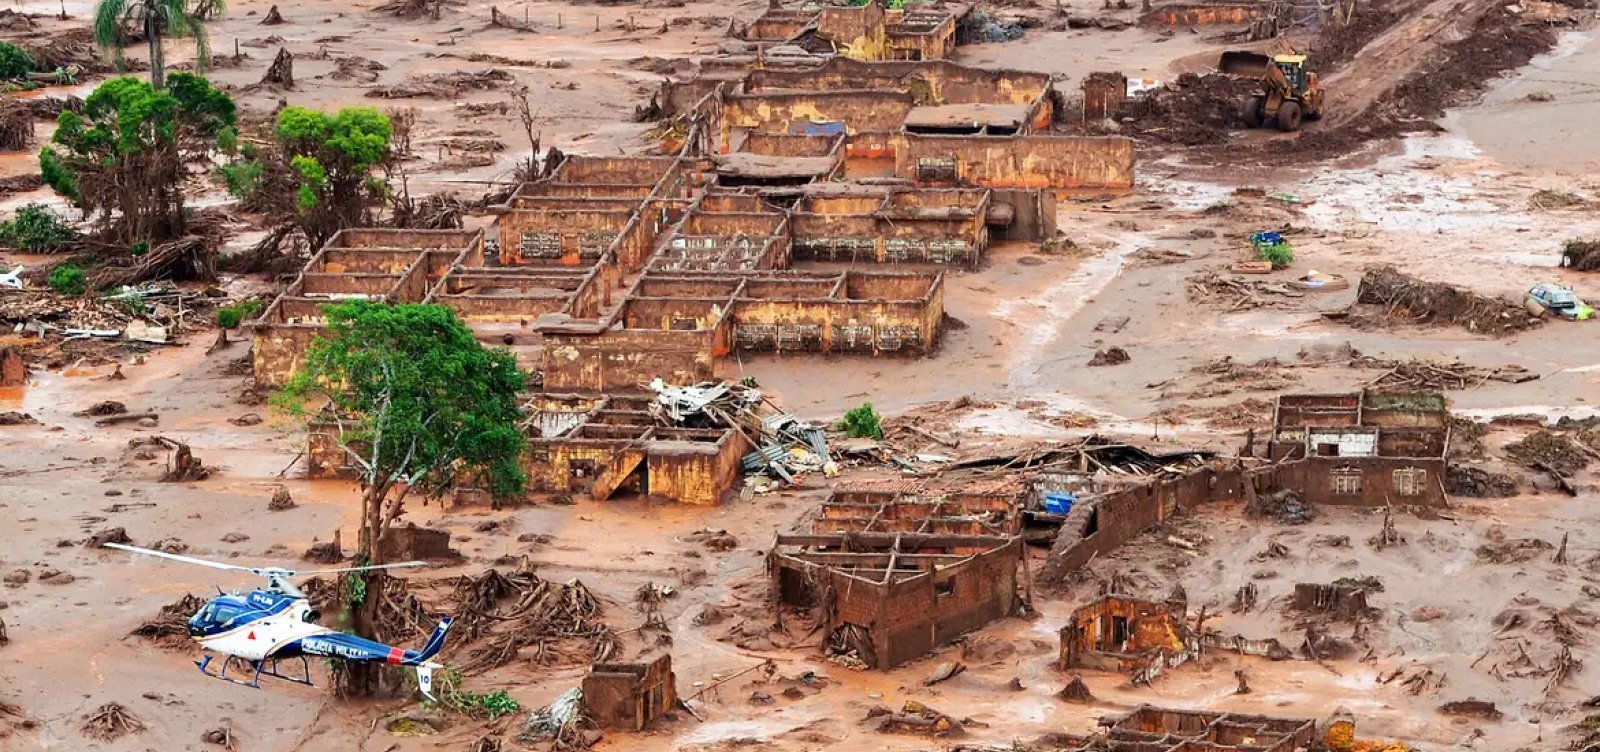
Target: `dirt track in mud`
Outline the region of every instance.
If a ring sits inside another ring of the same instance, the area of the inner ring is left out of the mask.
[[[960,647],[885,675],[844,670],[806,649],[749,652],[714,638],[728,626],[695,623],[708,605],[742,615],[762,613],[755,588],[772,535],[805,516],[828,482],[815,478],[812,489],[766,495],[707,510],[631,501],[532,506],[512,511],[415,509],[409,519],[450,528],[470,563],[428,577],[475,571],[501,555],[526,556],[547,579],[580,578],[609,601],[607,618],[620,630],[642,622],[632,594],[647,582],[679,588],[665,606],[683,695],[771,656],[785,678],[813,670],[836,683],[784,697],[784,686],[735,681],[696,699],[705,723],[684,716],[649,734],[613,737],[601,749],[930,749],[936,742],[878,735],[859,722],[871,706],[913,699],[973,720],[968,740],[997,743],[1091,729],[1096,717],[1143,702],[1317,717],[1342,704],[1357,712],[1364,736],[1404,737],[1428,749],[1449,748],[1481,729],[1480,749],[1550,749],[1577,702],[1600,693],[1600,672],[1582,669],[1546,702],[1539,677],[1498,680],[1489,670],[1517,658],[1474,659],[1520,638],[1543,664],[1551,642],[1536,626],[1552,611],[1587,614],[1600,541],[1591,485],[1577,500],[1540,493],[1460,505],[1446,520],[1400,519],[1408,544],[1376,553],[1365,542],[1379,524],[1372,514],[1333,510],[1301,528],[1243,519],[1234,509],[1207,510],[1170,531],[1203,544],[1196,555],[1165,544],[1166,530],[1093,564],[1080,582],[1036,600],[1040,618],[1003,620],[974,640],[969,673],[929,689],[920,680]],[[1349,302],[1355,289],[1277,297],[1254,309],[1191,300],[1191,279],[1245,257],[1244,234],[1289,225],[1297,263],[1274,284],[1311,269],[1355,281],[1365,265],[1382,260],[1422,277],[1513,297],[1535,281],[1561,280],[1595,296],[1594,278],[1554,268],[1563,238],[1600,235],[1600,213],[1530,209],[1536,190],[1584,190],[1553,165],[1529,165],[1498,146],[1518,127],[1483,114],[1518,106],[1492,101],[1458,114],[1468,138],[1426,136],[1375,146],[1352,165],[1255,172],[1147,159],[1134,197],[1063,204],[1060,225],[1077,247],[1056,254],[1019,246],[997,247],[984,270],[947,274],[947,311],[956,321],[937,357],[921,360],[766,357],[726,363],[730,375],[752,375],[801,415],[827,420],[867,398],[891,414],[966,395],[980,404],[950,420],[971,441],[1063,438],[1086,432],[1061,426],[1086,415],[1098,430],[1230,449],[1241,431],[1208,423],[1209,416],[1251,397],[1352,388],[1377,375],[1317,356],[1342,344],[1382,357],[1456,357],[1476,365],[1521,364],[1542,378],[1451,393],[1453,406],[1480,419],[1502,414],[1595,415],[1600,373],[1593,325],[1555,323],[1502,340],[1449,329],[1358,330],[1320,316]],[[178,595],[253,583],[67,545],[107,526],[123,526],[138,544],[179,537],[192,553],[253,564],[288,562],[337,528],[353,531],[354,489],[278,475],[296,460],[296,438],[274,421],[242,428],[227,419],[266,409],[236,401],[244,380],[226,371],[243,344],[206,356],[208,340],[152,352],[110,382],[108,366],[40,376],[24,390],[0,395],[0,409],[30,412],[42,425],[0,428],[0,574],[26,568],[30,581],[0,588],[11,644],[0,648],[0,700],[17,703],[39,725],[0,739],[4,750],[200,749],[203,730],[230,725],[242,750],[464,750],[484,729],[465,721],[439,737],[399,738],[369,724],[403,705],[350,705],[328,700],[322,689],[276,685],[257,692],[201,678],[184,652],[163,652],[124,635]],[[366,100],[362,86],[317,79],[334,64],[309,58],[321,46],[384,63],[376,87],[444,66],[484,67],[429,52],[571,61],[572,68],[515,67],[518,80],[534,86],[547,142],[577,152],[638,151],[641,126],[623,122],[651,77],[626,66],[632,57],[684,55],[714,45],[723,27],[690,24],[656,35],[662,19],[727,15],[710,4],[633,12],[641,32],[615,28],[630,10],[540,3],[527,6],[541,33],[481,32],[488,8],[476,5],[422,25],[374,17],[369,10],[281,6],[289,25],[254,26],[267,2],[238,4],[213,38],[218,52],[275,33],[296,53],[300,91],[247,96],[251,103],[421,105],[425,142],[460,129],[487,129],[510,146],[491,166],[431,173],[432,188],[496,176],[523,148],[510,117],[457,118],[455,101]],[[1194,603],[1221,609],[1243,582],[1257,582],[1268,606],[1221,622],[1251,636],[1295,637],[1295,627],[1272,602],[1297,581],[1363,574],[1383,580],[1370,660],[1277,663],[1226,658],[1174,672],[1153,688],[1132,688],[1117,674],[1086,674],[1097,705],[1065,705],[1051,696],[1068,678],[1051,666],[1065,615],[1113,573],[1128,576],[1150,596],[1182,583]],[[1070,39],[1079,58],[1047,65],[1074,76],[1153,49],[1173,60],[1197,54],[1193,42],[1151,47],[1148,31],[1032,33],[1023,43],[972,47],[970,59],[1027,67],[1038,52]],[[128,440],[156,433],[184,440],[218,473],[193,484],[158,484],[163,458],[139,459]],[[537,707],[577,682],[582,672],[516,666],[471,680],[474,689],[506,688],[527,707]],[[91,745],[78,734],[81,716],[109,700],[127,705],[149,728],[114,743]],[[1479,561],[1479,546],[1530,538],[1553,544],[1567,531],[1576,566],[1553,566],[1545,549],[1526,561]],[[104,398],[161,413],[160,427],[99,429],[71,413]],[[1224,355],[1242,363],[1278,358],[1271,386],[1223,383],[1195,369]],[[1506,719],[1468,725],[1433,713],[1435,705],[1471,696],[1496,701]],[[1415,663],[1449,679],[1418,694],[1377,678]],[[218,73],[239,87],[255,81],[276,47],[250,48],[251,65]],[[720,553],[684,539],[701,528],[728,529],[741,545]],[[1088,369],[1094,350],[1123,346],[1131,363]],[[265,504],[279,484],[289,489],[299,507],[269,514]],[[1235,668],[1247,669],[1254,695],[1233,696]],[[1273,541],[1286,544],[1288,558],[1253,561]],[[1504,612],[1523,611],[1528,626],[1504,631]],[[1015,653],[981,659],[990,642],[1006,642]],[[39,582],[48,568],[72,574],[72,582]],[[747,702],[757,689],[780,699],[771,707]],[[499,92],[474,92],[459,102],[499,101]],[[546,543],[515,542],[522,532],[550,536]],[[648,646],[636,635],[624,640],[629,655]],[[487,519],[504,523],[492,534],[473,530]],[[1345,535],[1349,547],[1318,544]]]

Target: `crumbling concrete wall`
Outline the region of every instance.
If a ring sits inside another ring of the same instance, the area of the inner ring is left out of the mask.
[[[1312,457],[1300,462],[1302,467],[1299,487],[1288,487],[1300,493],[1307,503],[1319,505],[1379,507],[1387,505],[1443,507],[1449,505],[1442,485],[1447,463],[1441,458],[1371,457],[1353,458],[1334,457],[1330,458]]]
[[[657,718],[673,710],[677,705],[676,678],[672,668],[670,655],[664,654],[648,662],[610,662],[594,664],[582,682],[584,712],[602,728],[636,732],[644,730]]]
[[[1203,503],[1242,498],[1245,476],[1240,470],[1204,468],[1172,481],[1158,481],[1132,486],[1074,506],[1063,523],[1042,574],[1047,581],[1056,580],[1081,567],[1097,555],[1109,552],[1173,515]]]
[[[1081,85],[1082,93],[1082,116],[1084,121],[1095,121],[1115,117],[1125,107],[1127,92],[1127,79],[1123,74],[1115,72],[1095,72],[1086,77]]]
[[[1058,664],[1063,670],[1080,667],[1116,671],[1125,671],[1143,664],[1138,658],[1153,651],[1181,652],[1187,649],[1183,634],[1185,614],[1173,614],[1168,604],[1117,596],[1107,596],[1074,611],[1067,624],[1061,628]]]
[[[304,367],[306,355],[313,341],[324,333],[324,326],[309,324],[284,324],[265,322],[254,326],[254,339],[252,347],[252,368],[256,384],[261,387],[276,388],[283,386],[297,372]]]
[[[545,333],[541,365],[545,388],[553,390],[596,391],[634,391],[658,376],[670,383],[696,383],[713,378],[715,358],[719,352],[727,352],[726,323],[707,333],[657,330],[618,329],[596,334]]]
[[[307,445],[306,449],[307,477],[314,479],[353,479],[358,477],[358,469],[351,460],[338,439],[337,429],[334,424],[322,421],[313,421],[307,427]]]
[[[1141,16],[1138,23],[1148,26],[1190,27],[1216,25],[1245,25],[1270,15],[1274,5],[1266,2],[1232,3],[1197,3],[1180,2],[1161,5]]]
[[[717,505],[731,491],[742,477],[741,457],[755,449],[740,433],[728,431],[708,432],[675,431],[668,429],[657,429],[657,436],[646,448],[646,469],[650,494],[693,505]],[[710,435],[714,435],[715,441],[705,441]]]
[[[451,535],[448,531],[406,525],[391,528],[383,533],[378,542],[378,561],[402,561],[444,559],[454,558],[459,555],[449,547]]]
[[[848,47],[842,54],[860,60],[876,60],[884,58],[887,52],[887,42],[885,30],[885,10],[881,4],[873,2],[857,6],[831,6],[823,8],[816,20],[818,36],[833,42],[840,47]]]
[[[1132,189],[1134,175],[1133,140],[1122,137],[1094,137],[1031,135],[999,137],[902,134],[896,152],[896,175],[927,187],[1046,188],[1068,193],[1124,192]]]
[[[746,128],[758,132],[794,133],[799,134],[856,133],[866,131],[891,132],[899,129],[914,105],[911,93],[873,90],[833,90],[761,94],[729,95],[722,98],[719,150],[726,154],[733,146],[733,128]]]
[[[875,668],[891,668],[916,659],[953,639],[1013,613],[1017,602],[1017,563],[1023,552],[1021,538],[1014,538],[1007,545],[974,556],[969,562],[935,573],[926,573],[890,584],[881,603],[877,624],[869,628],[873,635],[879,660]]]

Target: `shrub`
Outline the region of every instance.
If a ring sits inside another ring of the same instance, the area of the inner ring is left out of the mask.
[[[77,234],[55,214],[41,204],[28,204],[19,208],[11,219],[0,224],[0,244],[23,251],[36,253],[54,251],[76,239]]]
[[[883,431],[881,423],[881,418],[869,401],[845,413],[839,427],[849,436],[853,438],[866,438],[879,439],[883,438]]]
[[[20,79],[35,70],[35,64],[25,51],[15,45],[7,43],[0,43],[0,79]]]
[[[246,319],[254,315],[262,305],[260,300],[250,300],[239,303],[218,308],[216,318],[218,326],[225,329],[231,329],[237,327]]]
[[[61,264],[51,271],[47,279],[47,284],[55,291],[60,294],[73,296],[82,295],[87,288],[86,275],[85,271],[79,267],[71,264]]]
[[[1257,246],[1258,254],[1262,260],[1269,261],[1274,268],[1284,268],[1290,265],[1294,258],[1291,246],[1287,243],[1281,243]]]

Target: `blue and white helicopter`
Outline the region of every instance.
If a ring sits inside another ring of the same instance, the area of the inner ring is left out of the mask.
[[[294,576],[424,566],[419,562],[301,571],[272,567],[247,567],[108,542],[106,547],[218,569],[244,571],[266,578],[267,586],[244,593],[218,594],[188,620],[188,633],[202,648],[202,659],[195,663],[205,675],[257,689],[262,676],[313,686],[307,656],[329,657],[346,661],[386,663],[415,668],[421,693],[432,699],[433,672],[441,666],[430,661],[442,648],[453,618],[444,616],[420,650],[406,650],[334,630],[316,623],[321,614],[312,607],[306,594],[288,580]],[[278,672],[278,661],[297,658],[303,666],[300,677]],[[236,659],[251,671],[249,682],[228,676],[228,670]],[[226,657],[215,674],[206,669],[217,654]]]

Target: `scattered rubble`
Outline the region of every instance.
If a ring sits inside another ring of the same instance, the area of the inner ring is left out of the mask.
[[[943,738],[963,736],[965,732],[961,722],[914,700],[907,700],[898,713],[884,706],[875,706],[868,711],[866,721],[876,721],[876,729],[879,733],[924,736]]]
[[[1091,367],[1120,365],[1131,361],[1131,358],[1125,349],[1117,347],[1112,347],[1101,350],[1097,350],[1087,364]]]

